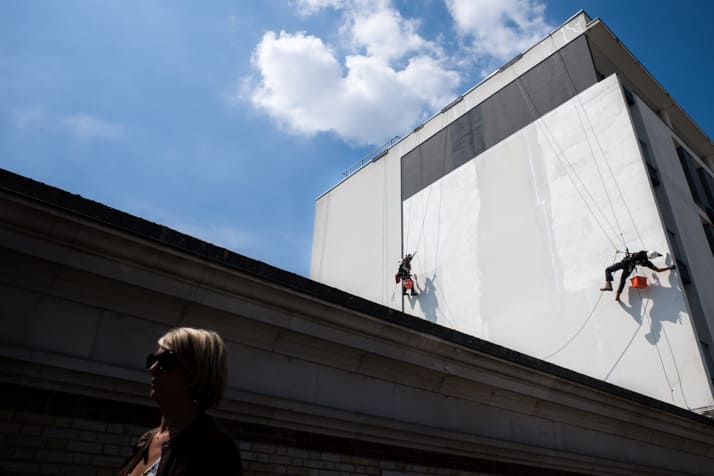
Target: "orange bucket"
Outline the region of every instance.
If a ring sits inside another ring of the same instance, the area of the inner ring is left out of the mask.
[[[648,287],[647,280],[648,279],[644,276],[634,276],[631,280],[632,286],[635,288],[640,288],[638,289],[646,288]]]
[[[411,278],[404,278],[403,281],[404,288],[407,289],[411,290],[413,287],[413,282]]]

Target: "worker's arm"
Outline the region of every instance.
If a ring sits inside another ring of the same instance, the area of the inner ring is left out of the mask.
[[[658,272],[661,272],[669,270],[673,270],[676,269],[676,265],[671,265],[666,267],[660,268],[656,268],[657,273]]]
[[[660,271],[660,268],[658,268],[649,260],[644,260],[637,263],[640,265],[656,271]]]

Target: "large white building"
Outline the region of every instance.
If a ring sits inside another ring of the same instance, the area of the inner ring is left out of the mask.
[[[602,22],[581,11],[536,45],[522,53],[317,199],[310,278],[384,305],[619,386],[704,414],[714,407],[712,384],[714,311],[714,144]],[[657,250],[665,256],[654,260],[655,265],[678,264],[677,270],[657,274],[648,269],[637,270],[650,282],[647,288],[626,287],[619,304],[612,293],[600,293],[605,267],[622,258],[624,250]],[[402,255],[416,252],[413,267],[420,296],[403,298],[393,278]]]

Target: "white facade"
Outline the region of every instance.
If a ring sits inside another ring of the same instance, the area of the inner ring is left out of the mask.
[[[650,181],[640,142],[644,133],[648,138],[664,183],[692,277],[696,283],[714,283],[714,260],[681,170],[677,176],[672,130],[639,99],[637,107],[646,131],[638,131],[618,74],[611,74],[403,200],[400,167],[406,154],[586,30],[588,18],[581,13],[508,67],[466,94],[460,103],[437,116],[389,150],[384,158],[369,164],[317,200],[311,278],[427,320],[679,406],[702,411],[714,405],[705,352],[699,344],[711,338],[697,331],[690,307],[693,292],[700,297],[695,304],[706,322],[698,328],[709,329],[714,319],[714,295],[699,288],[686,290],[678,271],[659,273],[641,269],[651,285],[643,290],[626,286],[621,303],[614,302],[612,293],[600,293],[605,267],[622,257],[616,250],[656,250],[665,255],[653,261],[658,267],[673,263],[674,255],[661,205]],[[402,254],[416,252],[413,264],[419,297],[403,298],[392,277]]]

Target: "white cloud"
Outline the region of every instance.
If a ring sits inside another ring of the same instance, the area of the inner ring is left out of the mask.
[[[353,16],[350,27],[353,44],[358,47],[365,47],[369,56],[381,57],[387,60],[400,58],[410,52],[417,52],[421,50],[433,50],[433,45],[425,40],[416,33],[418,22],[405,19],[395,10],[388,7],[370,14],[365,14],[359,9]]]
[[[305,33],[267,32],[254,50],[253,63],[259,80],[248,89],[248,95],[253,104],[267,113],[291,131],[306,134],[330,131],[344,138],[362,143],[380,144],[388,138],[407,130],[427,114],[455,97],[455,90],[461,79],[459,73],[449,68],[441,50],[418,34],[418,22],[404,18],[384,0],[357,0],[344,3],[339,30],[350,50],[342,56],[319,37]],[[328,3],[334,7],[334,2],[304,2],[323,7]]]
[[[545,5],[537,0],[445,0],[448,9],[453,18],[459,33],[470,40],[473,53],[481,60],[491,58],[498,61],[506,61],[535,43],[551,31],[553,27],[548,24],[545,18]]]
[[[125,132],[123,126],[110,123],[97,117],[82,113],[78,113],[63,118],[62,122],[74,136],[83,141],[95,139],[115,140],[120,139],[124,136]]]
[[[310,15],[316,12],[321,9],[330,7],[336,9],[341,8],[344,3],[344,0],[297,0],[293,3],[296,8],[299,14],[304,15]]]
[[[108,122],[100,118],[84,113],[77,113],[66,115],[57,114],[40,107],[31,107],[13,111],[10,114],[10,122],[16,129],[23,130],[33,129],[37,130],[56,131],[69,134],[82,141],[99,139],[106,140],[119,140],[125,136],[125,128],[120,125]]]

